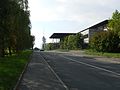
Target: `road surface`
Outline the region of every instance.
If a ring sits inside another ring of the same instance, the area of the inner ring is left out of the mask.
[[[18,90],[120,90],[120,64],[118,63],[112,63],[100,61],[98,61],[93,57],[83,57],[82,55],[78,56],[76,56],[68,54],[52,52],[34,52],[30,63],[28,66],[27,70],[24,75],[22,80],[18,88]]]

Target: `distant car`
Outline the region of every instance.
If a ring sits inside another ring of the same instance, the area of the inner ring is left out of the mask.
[[[36,51],[41,50],[39,48],[35,47],[34,50]]]
[[[40,49],[40,51],[44,51],[44,49]]]

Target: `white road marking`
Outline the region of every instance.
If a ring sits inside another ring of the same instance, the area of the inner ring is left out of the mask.
[[[44,61],[53,73],[56,77],[61,83],[66,90],[69,90],[67,86],[65,84],[57,74],[48,63],[42,55],[40,54]]]
[[[118,76],[120,76],[120,74],[110,70],[103,68],[99,67],[86,63],[79,61],[74,60],[76,59],[72,59],[64,56],[60,56],[62,57],[72,61],[75,62],[88,66],[94,68],[107,72],[114,74]]]

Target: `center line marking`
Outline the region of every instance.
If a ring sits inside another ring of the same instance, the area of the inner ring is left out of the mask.
[[[99,67],[89,64],[79,61],[77,61],[74,59],[73,59],[63,56],[59,55],[62,57],[70,60],[84,65],[95,68],[101,70],[114,74],[118,76],[120,76],[120,74],[112,71],[110,70],[108,70],[104,68]]]

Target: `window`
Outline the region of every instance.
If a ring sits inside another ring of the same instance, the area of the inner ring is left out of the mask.
[[[87,38],[88,38],[88,34],[87,34],[82,37]]]

